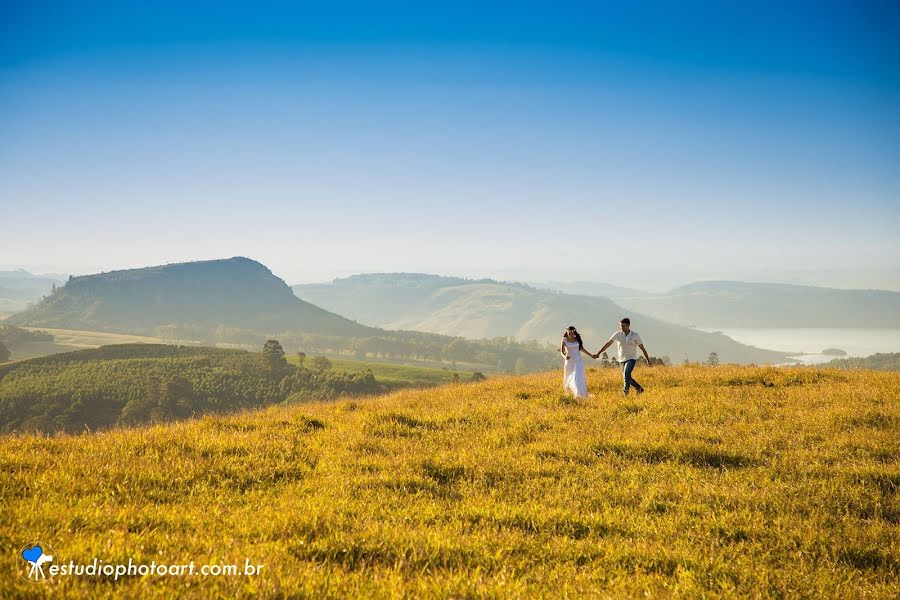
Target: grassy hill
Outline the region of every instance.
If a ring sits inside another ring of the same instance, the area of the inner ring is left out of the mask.
[[[520,284],[483,280],[477,281],[418,274],[401,274],[360,275],[336,280],[332,283],[293,286],[294,292],[301,298],[354,319],[388,328],[408,329],[473,338],[508,336],[521,340],[534,340],[548,344],[558,344],[563,330],[567,325],[576,324],[591,352],[598,349],[617,328],[619,319],[627,315],[631,317],[634,329],[641,334],[650,352],[657,356],[667,355],[676,363],[686,356],[693,361],[704,361],[711,352],[716,352],[722,361],[740,363],[784,363],[787,359],[784,353],[755,348],[738,343],[723,335],[703,332],[635,314],[604,298],[564,294]]]
[[[486,382],[396,393],[385,397],[271,408],[237,415],[81,436],[0,436],[0,541],[7,550],[42,542],[60,562],[140,563],[263,564],[260,576],[87,577],[59,577],[43,585],[20,579],[25,563],[14,551],[0,553],[0,587],[8,597],[50,593],[75,598],[128,597],[573,597],[896,597],[900,560],[900,375],[895,373],[737,367],[645,368],[640,377],[650,391],[639,397],[619,397],[617,372],[590,371],[591,400],[575,401],[560,395],[559,373],[490,379]]]
[[[259,262],[237,256],[231,259],[192,262],[118,271],[71,278],[53,294],[23,312],[7,317],[6,324],[97,331],[117,332],[173,338],[208,339],[209,334],[221,328],[271,333],[291,330],[340,336],[372,335],[376,331],[297,299],[286,284]]]
[[[371,371],[377,380],[394,384],[429,387],[454,382],[454,375],[463,380],[471,379],[473,372],[459,369],[433,368],[415,365],[403,365],[329,357],[333,370],[342,373],[355,374]],[[292,364],[298,365],[299,361],[297,355],[287,355],[287,360]]]
[[[674,323],[703,327],[740,328],[797,328],[801,327],[846,328],[856,327],[900,328],[900,293],[880,290],[847,290],[807,286],[769,283],[713,282],[694,283],[657,295],[618,293],[615,297],[617,302],[631,309]]]

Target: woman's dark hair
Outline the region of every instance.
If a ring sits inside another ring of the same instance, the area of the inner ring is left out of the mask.
[[[570,331],[574,333],[577,341],[579,345],[579,350],[583,349],[583,344],[582,339],[577,329],[573,326],[569,326],[564,332],[563,337],[567,339],[567,333]]]

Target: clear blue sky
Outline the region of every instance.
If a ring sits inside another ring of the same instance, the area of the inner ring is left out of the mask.
[[[900,288],[900,10],[895,2],[688,2],[468,3],[122,2],[3,2],[0,16],[0,266],[80,273],[241,254],[262,261],[291,283],[371,271],[415,271],[525,279],[585,279],[660,288],[701,278],[798,280]]]

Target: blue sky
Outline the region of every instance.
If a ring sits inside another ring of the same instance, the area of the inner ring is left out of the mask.
[[[738,2],[430,3],[163,3],[119,1],[41,4],[30,2],[0,4],[0,212],[6,225],[0,241],[0,266],[77,273],[239,255],[257,258],[291,283],[371,271],[415,271],[537,280],[589,279],[659,289],[696,279],[721,278],[791,281],[900,289],[900,75],[899,10],[894,3]]]

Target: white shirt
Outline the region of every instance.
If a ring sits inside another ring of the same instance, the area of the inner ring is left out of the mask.
[[[616,332],[610,337],[610,341],[617,343],[617,357],[619,362],[625,362],[625,361],[638,358],[638,346],[643,343],[641,338],[637,332],[630,330],[627,336],[620,330]]]

